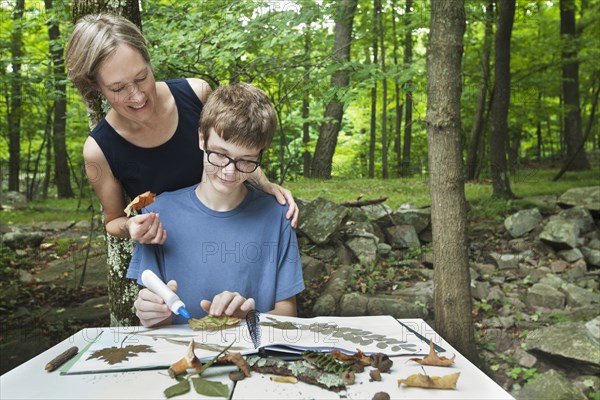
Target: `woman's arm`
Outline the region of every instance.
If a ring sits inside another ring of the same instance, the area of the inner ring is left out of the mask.
[[[103,209],[106,231],[113,236],[124,238],[131,238],[141,243],[163,244],[168,236],[161,223],[158,215],[153,213],[139,215],[128,219],[124,211],[126,204],[122,186],[113,174],[101,149],[93,138],[88,137],[84,145],[83,153],[84,155],[86,175],[100,202]]]

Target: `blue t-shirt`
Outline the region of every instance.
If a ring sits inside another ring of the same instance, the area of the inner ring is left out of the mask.
[[[126,276],[141,284],[141,273],[146,269],[152,270],[165,282],[176,279],[178,286],[177,294],[185,304],[192,317],[199,318],[207,315],[200,306],[200,301],[204,299],[212,301],[214,296],[226,290],[239,293],[246,298],[254,298],[257,311],[267,312],[273,309],[276,302],[284,300],[301,292],[304,288],[298,245],[295,233],[285,215],[289,207],[280,205],[273,197],[248,186],[247,196],[237,208],[224,212],[217,212],[206,207],[196,196],[194,186],[159,195],[154,203],[142,211],[160,213],[160,219],[167,232],[167,239],[163,245],[137,244]],[[187,323],[183,317],[174,314],[173,324]]]

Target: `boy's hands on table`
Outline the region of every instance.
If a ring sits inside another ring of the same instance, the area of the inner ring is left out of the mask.
[[[200,304],[201,308],[210,315],[216,316],[220,316],[224,314],[228,316],[232,316],[238,318],[245,318],[248,312],[255,309],[255,301],[251,298],[247,299],[237,292],[224,291],[214,297],[212,301],[206,300],[202,300]]]
[[[171,311],[162,298],[147,288],[144,288],[139,291],[138,296],[134,303],[136,314],[140,320],[141,324],[146,327],[151,327],[170,324],[172,320],[172,313]],[[172,280],[167,283],[168,287],[176,293],[177,289],[177,285],[176,281]]]

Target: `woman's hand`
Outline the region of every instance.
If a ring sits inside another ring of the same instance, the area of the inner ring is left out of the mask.
[[[149,213],[147,214],[143,214],[132,217],[126,222],[126,227],[131,238],[142,244],[163,244],[167,238],[167,233],[160,221],[159,214],[155,213]]]
[[[269,182],[265,187],[261,188],[265,193],[273,195],[280,204],[285,205],[286,201],[289,206],[286,216],[287,220],[291,218],[291,225],[294,229],[298,227],[297,226],[299,215],[299,209],[296,203],[290,190],[284,188],[274,183]]]
[[[140,320],[141,324],[146,327],[151,327],[170,324],[172,320],[172,313],[171,311],[162,298],[147,288],[139,290],[138,297],[134,303],[136,314]],[[168,287],[175,292],[177,291],[177,285],[176,281],[172,280],[167,283]]]
[[[215,296],[212,302],[208,300],[202,300],[200,305],[204,311],[213,316],[221,316],[222,314],[239,318],[245,318],[248,312],[255,309],[255,302],[253,298],[245,299],[240,293],[225,291]]]

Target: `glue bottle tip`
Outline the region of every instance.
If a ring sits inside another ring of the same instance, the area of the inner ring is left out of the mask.
[[[180,307],[178,310],[178,314],[182,316],[187,319],[190,319],[191,317],[191,316],[187,310],[183,307]]]

